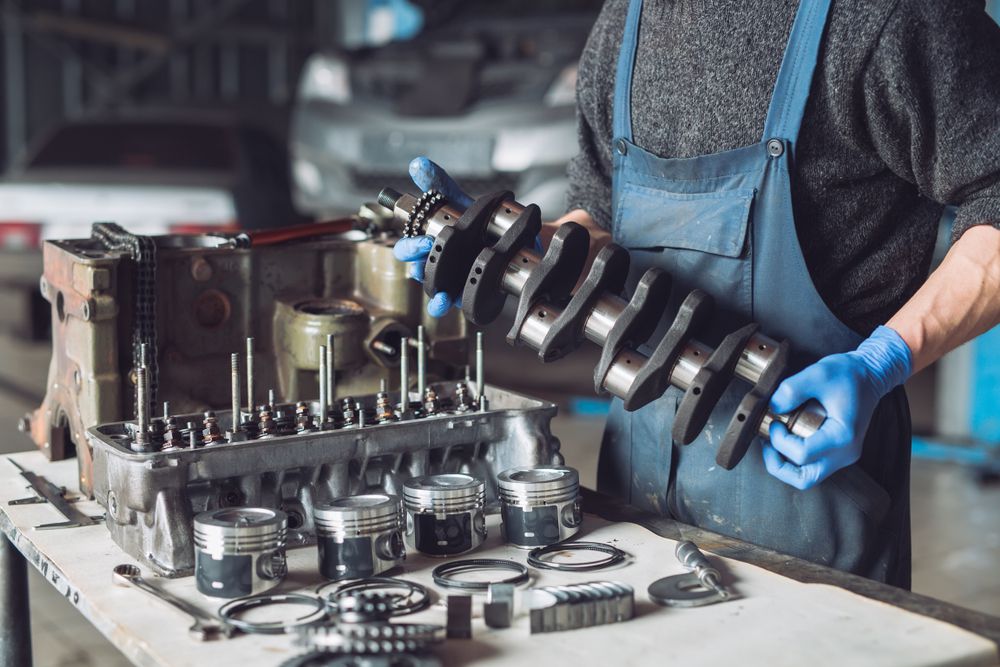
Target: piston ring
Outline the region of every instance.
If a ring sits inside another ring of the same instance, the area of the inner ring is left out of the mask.
[[[420,612],[431,605],[431,594],[429,589],[421,584],[412,581],[390,577],[370,577],[349,582],[327,582],[315,588],[315,593],[329,602],[333,602],[340,597],[361,592],[388,591],[399,589],[407,589],[407,593],[394,595],[392,616],[402,616]],[[332,585],[338,585],[335,589],[329,592],[324,590]]]
[[[574,542],[558,543],[537,548],[528,553],[527,563],[536,568],[567,572],[579,572],[596,570],[606,568],[624,562],[627,558],[627,553],[612,545],[596,542],[580,541]],[[607,554],[607,558],[581,563],[555,563],[542,559],[561,551],[591,551]]]
[[[246,634],[284,634],[298,628],[314,625],[324,620],[327,615],[327,605],[323,599],[305,594],[290,593],[286,594],[268,594],[235,599],[226,603],[219,608],[218,614],[224,622]],[[239,619],[238,615],[255,608],[282,604],[298,604],[311,606],[315,608],[306,614],[288,622],[284,621],[262,622],[256,623]]]
[[[435,584],[444,588],[449,588],[467,591],[487,591],[491,584],[518,584],[527,581],[529,577],[527,567],[517,562],[500,559],[479,558],[462,560],[442,564],[434,568],[432,575]],[[456,575],[476,571],[488,571],[490,570],[502,570],[513,571],[515,575],[502,580],[485,582],[471,581],[463,581],[452,578]]]

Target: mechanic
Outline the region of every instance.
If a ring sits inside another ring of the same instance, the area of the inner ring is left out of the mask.
[[[799,371],[781,383],[770,404],[780,414],[815,398],[828,412],[822,428],[806,439],[793,436],[779,422],[734,471],[721,470],[714,461],[717,444],[745,388],[726,394],[697,441],[683,448],[669,439],[680,391],[672,387],[660,399],[630,414],[614,399],[602,446],[598,487],[635,505],[782,552],[904,587],[910,587],[909,412],[902,382],[949,351],[1000,322],[1000,30],[984,11],[982,0],[833,0],[673,0],[608,0],[595,25],[580,62],[577,93],[580,152],[569,166],[569,212],[564,218],[590,227],[596,246],[611,238],[631,251],[631,282],[654,265],[673,274],[678,300],[695,286],[712,294],[720,308],[705,342],[712,344],[751,319],[771,336],[791,339]],[[958,206],[949,251],[938,268],[927,277],[944,205]],[[424,158],[410,165],[417,184],[460,196],[448,175]],[[431,242],[422,237],[400,241],[396,254],[420,273]],[[449,307],[447,295],[436,295],[428,305],[438,315]]]

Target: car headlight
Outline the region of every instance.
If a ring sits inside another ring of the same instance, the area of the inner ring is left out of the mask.
[[[316,55],[310,59],[306,66],[303,74],[300,95],[304,99],[318,99],[340,104],[348,104],[351,100],[350,72],[345,62],[336,57],[324,55]]]
[[[569,106],[574,105],[576,100],[576,88],[578,67],[575,63],[564,68],[550,86],[544,97],[544,101],[545,105],[550,107]]]

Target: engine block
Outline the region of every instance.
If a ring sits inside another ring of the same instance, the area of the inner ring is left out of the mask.
[[[281,509],[289,515],[289,546],[310,543],[315,537],[312,507],[338,497],[378,491],[402,496],[402,484],[410,478],[429,474],[463,472],[487,481],[487,503],[497,505],[496,477],[501,471],[520,466],[563,463],[558,441],[550,432],[550,422],[557,409],[555,405],[486,385],[484,407],[463,409],[445,399],[439,412],[416,418],[380,423],[369,417],[377,397],[365,396],[358,401],[365,416],[358,424],[327,430],[306,430],[290,434],[136,454],[130,446],[135,436],[135,422],[113,422],[88,429],[87,437],[93,450],[94,496],[106,510],[106,523],[115,542],[129,554],[165,576],[190,575],[194,564],[192,519],[199,512],[224,507],[244,505]],[[221,432],[232,428],[231,411],[219,411],[214,414]],[[174,417],[198,430],[204,417],[199,413]],[[434,382],[427,386],[443,398],[450,394],[450,385]],[[303,406],[286,404],[271,407],[284,414]],[[401,402],[399,392],[386,395],[393,404]],[[308,404],[309,415],[316,416],[318,403]]]
[[[229,405],[229,357],[252,336],[256,350],[255,386],[261,391],[249,400],[261,403],[266,391],[273,388],[279,398],[317,395],[317,349],[329,334],[337,341],[333,365],[339,390],[357,395],[375,393],[383,376],[395,382],[400,342],[422,324],[428,332],[428,378],[455,378],[468,353],[464,320],[456,313],[439,320],[425,315],[425,296],[391,254],[396,235],[370,226],[343,234],[257,247],[234,247],[233,236],[202,235],[125,238],[143,242],[147,252],[138,258],[125,248],[108,244],[96,231],[91,239],[46,241],[41,293],[51,303],[53,351],[43,405],[23,419],[22,428],[51,460],[78,457],[80,490],[91,496],[98,482],[92,469],[92,454],[84,433],[90,427],[134,418],[138,366],[136,336],[141,324],[150,333],[149,366],[152,404],[168,401],[175,414],[198,412]]]

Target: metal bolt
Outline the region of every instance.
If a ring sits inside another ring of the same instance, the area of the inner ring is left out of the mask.
[[[377,395],[376,400],[376,418],[379,423],[386,423],[395,421],[399,418],[395,414],[388,398],[387,387],[387,380],[383,377],[380,381],[380,390]]]
[[[308,403],[300,401],[296,404],[295,417],[295,430],[300,433],[314,429],[313,421],[310,415]]]
[[[428,386],[423,394],[424,410],[427,415],[434,415],[438,413],[440,405],[438,397],[433,387]]]
[[[409,338],[403,337],[401,341],[400,368],[400,401],[402,414],[405,415],[409,412]]]
[[[345,397],[342,402],[342,415],[344,426],[352,426],[356,424],[357,415],[354,410],[354,401],[352,397]]]
[[[137,385],[137,426],[133,445],[133,449],[137,451],[145,451],[147,444],[147,436],[149,425],[148,405],[149,405],[148,387],[147,368],[143,365],[136,369]]]
[[[268,405],[270,405],[272,409],[275,409],[276,403],[276,398],[274,389],[268,389]]]
[[[472,404],[469,398],[467,383],[461,382],[456,385],[456,412],[467,412],[472,408]]]
[[[477,397],[480,409],[485,409],[484,404],[485,396],[484,362],[483,339],[483,335],[480,330],[476,335],[476,355],[475,359],[476,365],[477,393]]]
[[[374,340],[371,345],[372,349],[390,357],[397,355],[397,349],[381,340]]]
[[[357,422],[358,428],[363,428],[365,425],[365,413],[361,402],[355,402],[355,408],[357,415]]]
[[[199,433],[195,426],[194,422],[189,421],[187,424],[189,444],[189,448],[193,449],[197,448],[200,444],[199,439]]]
[[[327,412],[328,408],[327,395],[327,380],[326,376],[327,370],[327,350],[326,346],[319,346],[319,367],[318,372],[319,396],[319,409],[318,426],[322,429],[327,420]]]
[[[335,359],[334,334],[327,334],[326,341],[328,350],[326,376],[328,401],[329,400],[331,407],[335,403]]]
[[[232,425],[231,432],[236,433],[240,428],[241,414],[241,398],[240,394],[241,388],[241,381],[239,365],[239,359],[240,355],[237,353],[231,353],[231,391]]]
[[[165,422],[169,420],[170,416],[170,405],[169,401],[163,401],[163,418]]]
[[[254,337],[247,337],[246,344],[247,400],[247,412],[252,415],[255,411],[254,392]]]
[[[425,348],[424,329],[423,325],[418,325],[417,330],[417,390],[419,396],[423,397],[426,385],[426,369]]]

